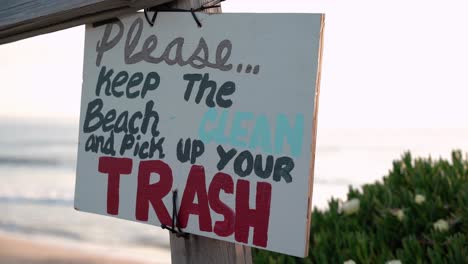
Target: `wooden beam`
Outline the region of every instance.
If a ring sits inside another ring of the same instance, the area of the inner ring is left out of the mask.
[[[177,237],[176,235],[170,233],[171,259],[173,264],[216,264],[220,263],[225,264],[252,264],[251,248],[250,247],[219,240],[209,238],[196,235],[190,234],[188,238]]]
[[[84,24],[100,21],[122,15],[126,13],[136,12],[141,9],[170,2],[173,0],[3,0],[0,6],[0,44],[7,43],[38,35],[52,32]]]

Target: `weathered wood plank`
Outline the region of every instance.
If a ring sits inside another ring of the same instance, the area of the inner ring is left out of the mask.
[[[177,237],[173,234],[170,235],[171,253],[172,264],[216,264],[220,263],[227,264],[252,264],[252,259],[250,247],[240,245],[228,242],[190,234],[187,239]]]
[[[21,39],[72,27],[82,24],[91,23],[136,11],[144,8],[159,5],[173,0],[14,0],[5,0],[0,5],[0,44],[16,41]]]

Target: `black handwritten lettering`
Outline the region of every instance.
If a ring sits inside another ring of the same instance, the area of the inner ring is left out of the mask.
[[[190,160],[190,150],[191,144],[190,139],[186,139],[184,144],[183,138],[182,140],[181,138],[177,144],[176,152],[177,156],[177,158],[180,162],[184,163]]]
[[[217,105],[224,108],[229,108],[232,104],[232,100],[223,97],[231,95],[235,92],[235,83],[231,81],[226,82],[217,90],[217,83],[214,81],[209,79],[209,74],[207,73],[202,76],[201,74],[186,74],[182,77],[188,82],[184,95],[184,99],[188,102],[194,89],[193,89],[197,82],[199,82],[198,89],[195,98],[195,103],[199,104],[202,100],[205,95],[205,91],[209,91],[206,97],[205,102],[208,107],[214,107]]]
[[[263,163],[262,159],[262,155],[258,154],[259,155],[256,155],[254,163],[254,170],[256,175],[261,178],[265,179],[269,177],[270,177],[271,174],[273,170],[274,159],[272,155],[269,155],[266,157],[265,168],[263,168],[262,163]]]
[[[117,114],[115,109],[111,109],[111,110],[107,112],[104,118],[102,125],[102,130],[105,132],[111,131],[114,127],[113,124],[112,124],[115,119],[116,118]]]
[[[108,70],[110,71],[106,71],[106,67],[104,66],[103,66],[100,71],[97,82],[95,94],[97,95],[95,96],[100,96],[102,86],[105,85],[105,95],[110,96],[111,94],[110,88],[111,86],[111,76],[113,75],[114,71],[111,69]]]
[[[108,23],[106,26],[103,36],[102,40],[97,42],[96,49],[97,54],[96,61],[96,66],[100,66],[102,59],[103,56],[106,51],[108,51],[118,44],[123,34],[124,29],[124,25],[123,24],[120,20],[116,20],[115,22]],[[109,40],[112,30],[112,29],[114,25],[118,25],[118,32],[114,37],[112,40]]]
[[[135,138],[133,134],[125,134],[122,140],[122,141],[119,153],[123,156],[127,150],[131,149],[135,142]]]
[[[114,134],[111,132],[110,136],[106,139],[104,136],[100,136],[92,134],[90,135],[86,141],[85,146],[85,151],[87,152],[91,152],[89,151],[96,153],[100,152],[104,154],[109,155],[115,156],[114,143]]]
[[[153,110],[154,106],[154,102],[151,100],[149,101],[148,101],[146,105],[145,112],[141,128],[141,132],[146,134],[151,118],[155,119],[154,120],[152,124],[151,131],[153,136],[156,137],[160,134],[157,128],[159,121],[159,115],[157,111]]]
[[[83,133],[91,133],[96,131],[101,128],[105,132],[112,131],[116,133],[129,131],[134,134],[141,133],[145,134],[150,130],[153,137],[157,137],[160,133],[158,129],[159,119],[159,114],[154,108],[154,102],[151,100],[146,103],[144,114],[137,110],[129,119],[129,111],[124,111],[118,115],[116,109],[111,109],[104,114],[103,111],[103,102],[101,98],[97,98],[89,103],[88,102],[83,129]],[[141,126],[137,128],[136,120],[142,120]]]
[[[90,133],[96,131],[102,125],[102,121],[104,117],[101,111],[103,107],[103,103],[101,99],[97,98],[89,103],[86,111],[84,124],[83,128],[83,132],[86,133]],[[91,123],[95,120],[93,126]]]
[[[235,83],[231,81],[227,81],[229,82],[225,82],[219,89],[219,90],[216,95],[216,102],[218,106],[225,108],[232,106],[232,100],[223,98],[225,96],[227,96],[232,95],[235,91]]]
[[[155,137],[153,137],[150,142],[149,158],[153,158],[155,152],[158,151],[159,155],[158,154],[158,159],[162,159],[165,158],[165,154],[163,150],[163,143],[165,139],[165,137],[163,137],[159,138],[157,142]]]
[[[137,72],[131,75],[125,71],[119,71],[114,77],[114,69],[107,69],[105,65],[101,69],[99,74],[95,92],[96,96],[100,96],[103,88],[105,96],[114,96],[118,98],[122,97],[124,93],[127,98],[132,99],[141,96],[141,98],[145,98],[145,97],[149,91],[155,91],[159,87],[160,83],[160,75],[156,72],[149,72],[145,77],[142,72]],[[122,89],[118,91],[118,87],[125,85],[126,82],[126,86],[125,91]],[[138,90],[137,86],[143,84],[140,89]]]
[[[139,130],[140,129],[136,127],[135,124],[136,119],[142,119],[143,117],[142,113],[138,111],[139,112],[135,112],[130,118],[128,125],[128,131],[133,134],[137,134]]]
[[[128,150],[132,155],[141,159],[153,158],[158,151],[158,159],[163,159],[165,156],[163,145],[165,137],[158,138],[152,137],[150,141],[145,141],[141,140],[141,136],[139,135],[135,136],[134,134],[125,134],[122,140],[119,153],[124,156]]]
[[[187,85],[186,92],[185,90],[184,97],[185,101],[189,101],[195,82],[199,81],[202,79],[202,75],[200,74],[185,74],[183,77],[184,80],[189,81]]]
[[[218,145],[217,149],[218,157],[219,155],[219,160],[217,164],[217,169],[220,171],[222,171],[232,158],[237,154],[237,150],[235,149],[234,148],[228,151],[225,151],[223,147],[220,145]]]
[[[177,145],[177,157],[180,162],[184,163],[190,160],[191,165],[196,163],[196,159],[201,156],[204,152],[205,149],[204,144],[201,140],[193,140],[193,141],[189,138],[185,140],[185,144],[183,139],[180,139]]]
[[[215,107],[215,104],[213,99],[215,95],[216,91],[216,86],[217,86],[215,81],[209,79],[209,74],[204,74],[201,82],[199,86],[198,92],[196,96],[195,101],[198,105],[200,103],[205,93],[205,90],[209,90],[209,92],[207,96],[206,97],[206,105],[210,107]]]
[[[246,176],[250,175],[253,169],[253,164],[254,162],[252,154],[248,151],[246,150],[244,151],[243,151],[235,158],[234,163],[234,172],[238,175],[242,177],[246,177]]]
[[[292,177],[290,173],[293,169],[294,168],[294,164],[293,160],[289,157],[281,157],[276,160],[274,168],[273,179],[274,181],[278,182],[283,178],[288,183],[292,182]]]
[[[140,72],[135,72],[130,78],[128,84],[126,88],[126,94],[127,98],[132,99],[138,97],[140,93],[140,91],[138,90],[132,92],[131,89],[137,86],[142,82],[143,78],[143,74]]]
[[[127,126],[128,122],[128,111],[121,112],[123,113],[119,115],[115,123],[114,131],[117,133],[123,132],[128,133],[129,128],[127,128],[131,125]]]
[[[160,77],[158,73],[154,72],[150,72],[147,76],[144,83],[141,93],[141,97],[144,99],[148,91],[155,90],[159,86],[160,82]]]
[[[125,71],[122,71],[118,73],[112,83],[112,94],[116,97],[118,98],[124,95],[124,92],[120,91],[117,91],[116,88],[122,85],[128,81],[129,74]]]
[[[196,163],[196,159],[201,156],[204,152],[205,148],[204,143],[200,140],[193,140],[192,144],[191,155],[191,164],[195,164]]]

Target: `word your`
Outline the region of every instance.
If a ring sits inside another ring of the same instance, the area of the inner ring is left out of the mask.
[[[149,35],[144,41],[142,45],[139,45],[140,39],[142,35],[144,23],[142,17],[137,17],[133,22],[128,30],[125,41],[124,52],[124,60],[126,64],[135,64],[143,61],[154,64],[158,64],[163,62],[168,65],[172,65],[176,64],[180,66],[189,65],[196,69],[202,69],[207,67],[224,71],[228,71],[232,69],[232,64],[228,63],[232,49],[232,45],[231,41],[226,39],[221,41],[217,46],[214,58],[210,57],[209,48],[204,38],[200,38],[194,49],[192,44],[184,45],[185,41],[184,37],[177,37],[159,51],[157,53],[158,43],[158,39],[156,35]],[[107,24],[101,40],[97,42],[96,49],[97,54],[96,61],[96,66],[100,66],[103,57],[105,53],[117,45],[121,40],[125,30],[125,25],[119,20]],[[192,54],[186,58],[181,54]],[[115,25],[118,32],[112,32]],[[139,51],[136,51],[137,46],[141,47]]]
[[[199,138],[206,144],[213,141],[219,144],[229,144],[235,147],[246,147],[250,149],[260,148],[264,152],[280,154],[285,152],[285,139],[289,146],[290,153],[295,157],[301,157],[304,128],[304,118],[302,113],[295,115],[294,125],[291,124],[287,116],[281,113],[277,114],[275,122],[275,126],[270,125],[269,121],[266,115],[262,114],[256,115],[250,112],[232,112],[225,110],[219,111],[215,109],[211,108],[203,115],[199,130]],[[228,120],[233,123],[230,126]],[[229,127],[228,134],[225,133]]]
[[[265,156],[261,154],[258,154],[254,157],[250,151],[245,150],[237,154],[237,150],[233,148],[227,151],[219,144],[217,151],[219,158],[217,165],[218,170],[223,170],[232,159],[232,166],[234,171],[238,176],[243,177],[249,176],[253,173],[262,179],[266,179],[273,175],[272,178],[276,183],[284,179],[286,183],[292,182],[291,172],[294,168],[294,163],[292,158],[284,156],[276,159],[276,161],[272,155]]]
[[[199,231],[212,232],[221,237],[226,237],[234,234],[236,242],[248,243],[250,226],[253,230],[253,244],[262,247],[266,247],[268,240],[268,230],[270,213],[271,193],[272,186],[268,183],[262,182],[256,182],[255,209],[251,209],[249,204],[250,188],[250,181],[238,179],[235,185],[231,176],[225,173],[219,172],[215,174],[207,189],[205,171],[203,166],[193,165],[190,170],[182,197],[179,211],[177,217],[181,228],[186,228],[190,217],[198,216]],[[152,207],[161,224],[171,225],[172,221],[169,211],[163,200],[171,192],[173,185],[173,175],[171,167],[161,160],[140,160],[137,181],[135,218],[140,221],[148,222],[150,206]],[[107,214],[118,215],[119,211],[119,193],[120,177],[132,174],[133,160],[128,158],[99,157],[98,171],[108,175],[107,204]],[[235,209],[231,208],[221,200],[221,196],[227,195],[235,195]],[[224,220],[213,223],[211,216],[211,211],[224,217]],[[159,182],[151,183],[151,174],[159,174]]]

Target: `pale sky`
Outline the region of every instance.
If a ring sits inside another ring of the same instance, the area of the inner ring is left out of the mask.
[[[378,1],[269,1],[227,0],[223,5],[223,12],[326,13],[319,118],[319,128],[408,127],[439,128],[454,127],[468,127],[468,15],[468,4],[463,1],[433,1],[397,0],[384,2]],[[0,46],[0,70],[2,81],[0,101],[0,117],[20,118],[65,118],[77,122],[79,115],[84,37],[84,26]]]

